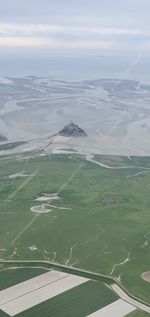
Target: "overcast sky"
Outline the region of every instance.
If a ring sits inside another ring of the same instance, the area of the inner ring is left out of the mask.
[[[136,54],[149,55],[150,51],[150,0],[57,0],[0,0],[0,48],[1,52],[15,52],[20,51],[28,53],[37,52],[40,54],[78,54],[123,55],[128,56]]]

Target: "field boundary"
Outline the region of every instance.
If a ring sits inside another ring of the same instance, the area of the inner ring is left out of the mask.
[[[55,262],[55,263],[49,261],[37,260],[32,260],[34,261],[28,260],[0,260],[0,265],[5,265],[9,266],[5,269],[14,268],[18,269],[16,268],[27,267],[25,268],[35,267],[39,266],[45,269],[49,269],[53,268],[59,271],[65,272],[66,273],[84,277],[93,280],[105,283],[106,284],[123,300],[139,309],[140,309],[148,313],[150,313],[150,305],[147,303],[136,297],[129,292],[114,278],[104,275],[97,273],[95,273],[88,271],[63,265],[60,264]],[[116,284],[117,288],[117,289],[112,287]],[[124,297],[123,295],[124,292]]]

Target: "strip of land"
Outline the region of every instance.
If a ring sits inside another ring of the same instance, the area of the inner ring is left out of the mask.
[[[10,316],[14,316],[19,313],[43,302],[51,298],[68,290],[88,281],[89,280],[85,278],[51,270],[51,271],[29,280],[11,287],[7,289],[0,292],[0,308]]]
[[[135,309],[135,307],[131,305],[120,299],[119,300],[109,305],[108,305],[101,309],[93,313],[86,317],[109,317],[107,316],[116,317],[121,317],[126,316],[126,314],[133,312]]]

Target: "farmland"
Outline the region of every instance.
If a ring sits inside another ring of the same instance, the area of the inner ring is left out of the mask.
[[[8,277],[5,273],[3,277],[3,282],[6,281],[7,289],[0,291],[0,307],[3,311],[0,311],[0,316],[34,316],[39,316],[37,317],[48,315],[55,317],[63,316],[68,317],[73,313],[73,316],[83,317],[87,316],[96,311],[113,303],[118,303],[118,296],[103,283],[89,280],[86,278],[79,277],[51,269],[49,272],[40,274],[40,269],[34,268],[31,269],[30,276],[27,281],[25,277],[30,270],[29,269],[14,268],[16,269],[5,267],[6,273],[8,273]],[[15,280],[16,275],[20,276],[20,283],[15,284],[19,279]],[[9,275],[11,279],[11,284],[7,285]],[[40,275],[37,275],[38,269]],[[129,305],[125,303],[125,307]]]
[[[10,315],[8,315],[4,312],[0,310],[0,317],[8,317]]]
[[[31,269],[33,268],[18,268],[10,269],[6,268],[0,271],[0,291],[6,288],[10,287],[15,284],[17,284],[24,281],[30,279],[28,278],[34,277],[45,272],[45,270],[43,269],[37,268]]]
[[[22,317],[27,316],[25,317],[35,316],[42,317],[47,315],[55,317],[55,316],[59,317],[68,317],[72,315],[75,317],[79,317],[86,316],[91,313],[111,303],[118,298],[107,288],[103,285],[99,283],[91,281],[83,284],[61,294],[45,302],[17,315],[18,317]]]
[[[132,313],[127,315],[126,317],[147,317],[150,315],[146,313],[141,311],[135,310],[137,311],[133,312]]]
[[[0,224],[1,237],[0,246],[0,258],[7,260],[45,260],[59,263],[114,277],[122,285],[132,294],[145,301],[149,302],[150,284],[141,278],[141,274],[149,270],[150,255],[149,248],[150,235],[149,231],[150,217],[149,211],[150,201],[150,181],[149,158],[131,158],[103,156],[96,157],[97,161],[108,163],[121,167],[127,165],[125,169],[107,169],[86,161],[83,156],[75,155],[46,155],[48,156],[19,159],[14,159],[7,161],[0,160],[0,215],[1,219]],[[32,212],[31,207],[43,205],[35,199],[45,194],[58,193],[59,200],[45,202],[43,206],[50,211],[42,214]],[[7,176],[18,174],[24,172],[27,176],[10,178]]]

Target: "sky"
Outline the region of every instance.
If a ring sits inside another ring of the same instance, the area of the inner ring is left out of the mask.
[[[150,52],[150,21],[149,17],[150,7],[150,0],[68,0],[0,0],[0,55],[5,54],[34,54],[42,56],[48,55],[57,56],[73,56],[71,55],[80,56],[96,55],[107,56],[116,55],[123,56],[148,56]]]

